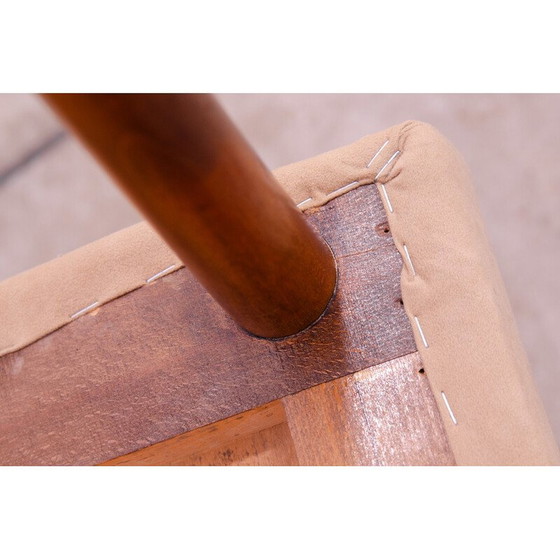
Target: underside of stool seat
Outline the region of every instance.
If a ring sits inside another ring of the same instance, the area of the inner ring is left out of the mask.
[[[274,175],[335,254],[338,272],[337,292],[323,316],[313,325],[294,336],[276,340],[257,338],[240,329],[222,310],[147,223],[141,223],[1,283],[0,364],[0,462],[4,464],[94,464],[129,457],[124,463],[163,464],[145,459],[175,437],[173,447],[209,440],[212,430],[233,437],[232,418],[272,406],[274,422],[263,412],[255,413],[242,437],[270,432],[283,446],[282,460],[290,464],[558,464],[558,450],[534,386],[501,278],[485,236],[467,168],[456,150],[432,126],[412,120],[311,159],[278,169]],[[189,464],[199,464],[203,456],[191,446]]]

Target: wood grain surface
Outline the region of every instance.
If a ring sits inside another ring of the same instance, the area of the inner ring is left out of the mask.
[[[426,376],[420,372],[422,367],[418,353],[413,353],[335,380],[321,384],[247,412],[189,432],[107,462],[106,465],[375,465],[391,466],[412,465],[454,465],[455,461],[448,444],[441,418]]]
[[[309,214],[308,219],[334,250],[339,272],[337,295],[320,321],[298,335],[279,340],[269,340],[252,337],[233,322],[185,268],[115,300],[25,348],[0,359],[0,464],[96,464],[153,444],[325,382],[416,351],[411,328],[400,301],[401,258],[385,226],[386,218],[376,188],[365,186],[341,196]]]
[[[126,466],[137,465],[209,465],[213,466],[234,465],[297,465],[298,461],[281,400],[276,400],[266,405],[194,430],[129,454],[111,460],[103,464],[109,466],[122,465]]]
[[[437,406],[426,376],[418,372],[423,367],[417,352],[327,383],[319,385],[283,399],[288,424],[300,465],[451,465],[455,464]]]

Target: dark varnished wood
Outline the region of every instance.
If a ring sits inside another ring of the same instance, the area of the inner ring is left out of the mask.
[[[339,268],[339,282],[336,296],[322,319],[306,331],[279,341],[255,338],[239,328],[185,268],[115,300],[21,350],[0,358],[0,464],[89,464],[102,462],[262,405],[294,393],[415,351],[413,333],[400,301],[400,276],[402,261],[389,233],[376,226],[385,222],[385,214],[376,187],[363,186],[332,201],[307,217],[333,247]]]
[[[312,230],[292,201],[279,185],[213,98],[208,95],[45,95],[46,99],[71,125],[209,292],[240,325],[252,333],[265,337],[280,337],[293,334],[308,326],[321,315],[333,293],[336,275],[334,262],[329,248]]]

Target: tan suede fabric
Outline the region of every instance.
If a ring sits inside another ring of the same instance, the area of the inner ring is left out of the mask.
[[[0,356],[22,348],[73,320],[72,316],[93,304],[100,305],[142,286],[154,275],[175,265],[169,272],[183,266],[179,259],[146,222],[142,222],[9,279],[0,284]]]
[[[428,124],[409,122],[364,138],[351,145],[277,170],[274,174],[303,210],[318,206],[358,186],[376,183],[385,205],[393,237],[404,261],[401,283],[404,303],[415,333],[417,345],[442,416],[457,463],[492,465],[560,464],[560,454],[534,386],[501,278],[487,241],[465,164],[450,143]],[[181,266],[177,257],[146,224],[139,224],[0,284],[0,303],[3,316],[0,325],[0,355],[19,349],[70,321],[73,314],[95,302],[103,303],[145,284],[147,279],[172,265]]]

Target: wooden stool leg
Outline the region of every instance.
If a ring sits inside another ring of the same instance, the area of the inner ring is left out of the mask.
[[[44,95],[53,108],[65,118],[209,292],[242,327],[258,336],[276,338],[296,333],[313,323],[323,312],[332,296],[336,281],[335,263],[330,250],[314,231],[213,98],[208,95],[81,94],[71,95]]]

